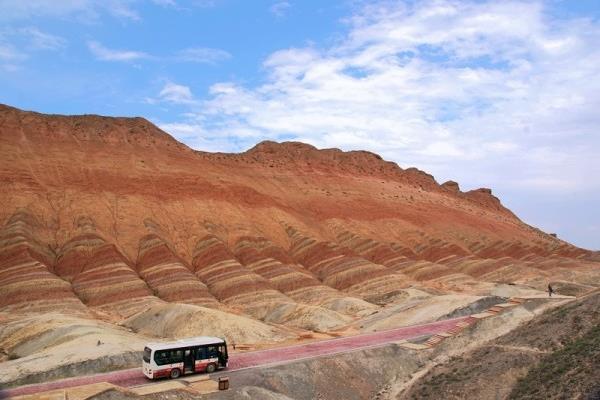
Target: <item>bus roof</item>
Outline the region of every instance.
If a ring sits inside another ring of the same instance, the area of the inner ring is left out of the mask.
[[[161,350],[174,348],[189,347],[205,345],[214,344],[221,344],[225,342],[224,339],[216,337],[201,336],[197,337],[194,337],[182,339],[176,341],[168,342],[163,342],[147,343],[145,346],[153,350]]]

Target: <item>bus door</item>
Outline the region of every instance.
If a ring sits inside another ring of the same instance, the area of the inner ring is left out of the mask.
[[[225,344],[223,344],[218,346],[218,357],[220,366],[225,367],[227,364],[228,359],[227,348]]]
[[[206,353],[206,347],[203,346],[196,349],[196,355],[195,360],[197,360],[196,364],[195,365],[195,371],[198,372],[202,372],[206,366],[205,358],[206,359],[207,358]]]
[[[194,372],[195,361],[194,352],[192,349],[186,349],[184,352],[184,373],[190,372]]]

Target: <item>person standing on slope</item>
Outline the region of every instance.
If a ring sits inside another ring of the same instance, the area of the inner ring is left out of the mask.
[[[551,298],[553,291],[554,293],[554,290],[549,282],[548,287],[549,298],[550,296]]]

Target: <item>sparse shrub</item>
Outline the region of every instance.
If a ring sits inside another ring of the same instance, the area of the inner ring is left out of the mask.
[[[597,325],[578,339],[564,345],[565,347],[546,356],[523,377],[518,380],[511,393],[509,399],[531,398],[540,393],[550,398],[555,394],[559,394],[565,398],[571,398],[573,388],[581,389],[582,385],[597,384],[593,379],[597,378],[597,371],[590,367],[600,358],[600,325]]]

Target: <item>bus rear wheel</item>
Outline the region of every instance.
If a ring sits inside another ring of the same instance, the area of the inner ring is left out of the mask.
[[[170,373],[170,377],[173,379],[179,378],[181,373],[179,369],[175,368],[176,369],[172,369]]]
[[[208,364],[206,368],[206,372],[209,373],[213,373],[216,369],[216,368],[215,364],[211,363],[212,364]]]

